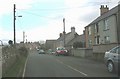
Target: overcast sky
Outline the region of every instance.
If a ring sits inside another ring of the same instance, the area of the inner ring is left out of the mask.
[[[110,9],[118,5],[119,0],[0,0],[0,40],[4,41],[13,40],[13,4],[16,4],[16,16],[22,15],[22,17],[16,17],[16,36],[17,42],[22,41],[23,39],[23,31],[25,31],[28,41],[36,41],[50,39],[56,39],[59,37],[59,33],[63,32],[63,18],[65,18],[66,24],[66,31],[67,33],[71,31],[70,29],[73,25],[76,29],[76,31],[78,34],[82,34],[85,26],[86,26],[100,15],[100,5],[108,5]]]

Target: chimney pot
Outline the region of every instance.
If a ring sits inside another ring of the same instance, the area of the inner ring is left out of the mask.
[[[62,33],[60,33],[60,38],[62,35]]]
[[[102,15],[107,12],[109,11],[109,9],[107,5],[106,6],[105,8],[104,5],[101,5],[100,10],[100,14]]]

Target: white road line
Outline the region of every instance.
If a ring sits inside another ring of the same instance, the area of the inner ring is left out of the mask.
[[[28,57],[27,57],[24,68],[23,72],[22,79],[24,79],[26,69],[26,65],[28,60]],[[28,54],[28,56],[29,56],[29,55]]]
[[[84,73],[68,65],[66,66],[68,67],[84,75],[85,76],[86,76],[88,75]]]
[[[65,64],[63,62],[57,59],[55,60],[62,64]]]
[[[80,73],[81,74],[85,76],[89,76],[88,75],[80,71],[75,68],[71,67],[73,66],[68,65],[57,59],[55,60],[57,61],[62,64],[63,64],[69,68],[75,71]]]

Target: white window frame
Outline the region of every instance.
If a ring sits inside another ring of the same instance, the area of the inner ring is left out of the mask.
[[[105,39],[105,43],[110,43],[110,36],[106,36],[104,37]]]
[[[92,40],[89,40],[89,46],[93,45],[92,44]]]
[[[95,44],[97,44],[97,37],[95,37]]]
[[[88,34],[91,35],[91,27],[88,27]]]
[[[97,25],[95,23],[95,33],[97,33]]]
[[[100,44],[100,36],[96,36],[95,39],[95,44]],[[99,42],[98,43],[98,41],[99,41]]]
[[[109,29],[109,25],[108,21],[109,23],[108,19],[105,19],[104,22],[104,30],[108,30]]]

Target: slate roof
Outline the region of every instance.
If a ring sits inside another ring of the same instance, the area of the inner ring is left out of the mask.
[[[108,17],[117,13],[118,11],[118,6],[117,6],[113,8],[107,12],[100,16],[89,24],[88,26],[93,24],[99,21]],[[87,26],[86,25],[86,27],[87,27]]]
[[[78,35],[70,41],[69,40],[68,45],[72,45],[73,43],[77,41],[79,42],[82,41],[80,42],[85,42],[84,34],[80,35]]]
[[[63,35],[56,40],[58,41],[64,40],[64,35]],[[68,32],[70,33],[65,34],[65,38],[66,37],[72,32]]]

